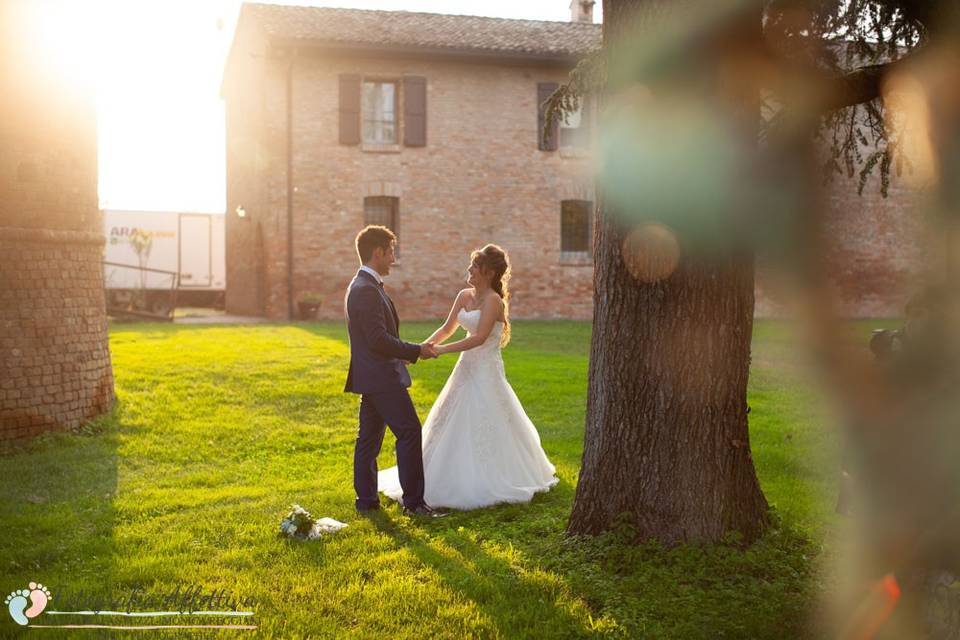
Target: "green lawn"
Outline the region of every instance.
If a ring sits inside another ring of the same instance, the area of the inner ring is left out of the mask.
[[[245,623],[258,625],[258,632],[224,631],[222,637],[304,638],[333,637],[520,637],[781,638],[809,635],[804,626],[823,581],[818,567],[838,522],[832,513],[837,463],[836,438],[799,363],[792,330],[782,322],[757,324],[750,398],[751,437],[759,476],[778,523],[762,541],[743,553],[732,546],[663,548],[621,544],[617,533],[589,541],[566,540],[562,533],[574,494],[581,453],[590,325],[570,322],[517,322],[505,357],[508,376],[540,434],[561,482],[528,505],[500,506],[427,522],[405,518],[395,505],[369,519],[354,516],[351,467],[357,398],[341,392],[349,350],[340,324],[209,327],[116,324],[110,334],[119,403],[112,415],[88,425],[80,434],[46,436],[1,458],[5,489],[0,496],[0,584],[8,593],[34,579],[49,586],[55,598],[47,609],[80,590],[85,598],[120,598],[136,587],[160,595],[178,584],[225,590],[230,597],[256,599],[254,619],[203,618],[141,619],[41,615],[34,624],[128,624]],[[346,531],[315,543],[288,542],[275,536],[280,519],[291,502],[351,524]],[[411,393],[424,417],[455,361],[450,356],[415,365]],[[411,323],[403,327],[406,339],[423,339],[434,325]],[[392,465],[392,436],[387,436],[380,464]],[[19,630],[4,616],[0,636]],[[68,637],[108,637],[102,633],[74,631]],[[188,637],[218,637],[215,632],[193,632]]]

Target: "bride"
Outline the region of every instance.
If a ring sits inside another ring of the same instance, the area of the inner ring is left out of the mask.
[[[490,244],[472,253],[467,282],[471,287],[459,293],[444,324],[426,340],[437,345],[438,354],[463,352],[429,413],[423,428],[422,445],[426,503],[432,506],[467,510],[507,502],[529,502],[535,492],[547,491],[556,484],[555,469],[542,449],[539,436],[505,377],[501,348],[510,340],[507,282],[511,274],[507,254],[498,246]],[[378,485],[384,494],[398,501],[403,497],[396,466],[378,473]],[[458,325],[470,332],[465,339],[443,345],[454,333]]]

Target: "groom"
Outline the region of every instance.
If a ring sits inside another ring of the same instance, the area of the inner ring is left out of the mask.
[[[383,276],[387,276],[395,260],[396,236],[387,227],[370,225],[356,236],[356,250],[362,265],[348,287],[345,304],[351,356],[345,391],[360,394],[359,429],[354,451],[354,482],[357,511],[364,512],[379,509],[376,459],[379,454],[387,424],[395,435],[398,472],[403,494],[404,512],[431,517],[440,515],[424,503],[424,482],[421,441],[421,425],[407,389],[412,383],[405,364],[438,356],[434,345],[407,343],[399,339],[399,319],[392,301],[383,289]]]

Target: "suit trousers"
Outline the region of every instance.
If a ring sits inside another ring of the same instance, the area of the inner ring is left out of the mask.
[[[363,510],[379,505],[377,486],[377,457],[380,452],[385,432],[385,426],[389,426],[396,438],[396,456],[400,483],[403,490],[403,505],[408,508],[416,508],[424,503],[424,481],[422,456],[421,425],[407,389],[403,388],[395,391],[362,394],[359,413],[359,426],[354,455],[354,484],[356,496],[356,508]]]

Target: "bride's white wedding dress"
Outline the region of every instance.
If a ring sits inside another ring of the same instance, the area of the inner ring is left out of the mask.
[[[467,510],[504,502],[529,502],[534,493],[546,491],[556,484],[555,467],[549,461],[541,446],[539,435],[506,379],[500,347],[503,323],[497,322],[483,345],[463,352],[428,415],[423,428],[423,459],[426,503],[433,507],[443,507]],[[401,500],[402,493],[396,466],[378,473],[378,489],[393,500]],[[458,312],[458,323],[472,334],[476,332],[480,319],[480,309]]]

